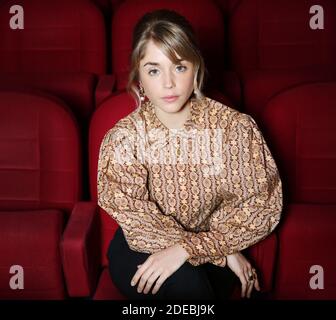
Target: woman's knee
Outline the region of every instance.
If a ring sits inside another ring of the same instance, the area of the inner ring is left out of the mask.
[[[149,294],[137,293],[137,286],[131,287],[130,282],[137,270],[137,265],[143,263],[148,258],[149,254],[141,253],[130,250],[127,244],[121,229],[118,229],[109,247],[108,254],[110,275],[114,283],[125,296],[136,299],[215,299],[214,293],[208,278],[206,272],[202,266],[193,266],[187,262],[183,264],[180,268],[164,281],[159,290],[155,295],[150,294],[156,283],[154,283]]]
[[[196,267],[187,262],[172,275],[167,279],[164,288],[164,295],[166,299],[179,299],[184,300],[207,299],[215,299],[215,295],[205,271],[200,265]]]
[[[149,254],[132,251],[128,246],[121,230],[119,228],[115,234],[109,246],[107,255],[109,263],[109,270],[110,276],[113,282],[122,294],[129,298],[141,298],[141,296],[137,293],[136,288],[131,286],[130,282],[137,270],[137,265],[142,264],[148,258]]]

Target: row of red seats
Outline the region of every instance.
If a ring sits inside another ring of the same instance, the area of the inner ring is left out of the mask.
[[[309,29],[309,8],[316,3],[309,0],[290,1],[286,0],[197,1],[153,0],[96,1],[80,0],[71,1],[7,0],[0,3],[0,116],[1,132],[0,181],[1,238],[0,253],[7,258],[1,260],[0,297],[23,298],[56,298],[90,296],[97,298],[122,298],[108,277],[106,255],[107,246],[117,226],[115,222],[96,206],[96,177],[98,150],[103,135],[114,123],[134,109],[134,102],[124,91],[126,81],[132,30],[136,22],[145,12],[164,7],[178,11],[187,17],[195,28],[210,73],[207,94],[214,98],[252,115],[262,128],[279,165],[285,185],[286,203],[283,220],[278,232],[252,248],[250,253],[261,273],[264,290],[268,297],[285,298],[333,298],[336,293],[334,281],[325,279],[325,290],[314,290],[309,287],[310,267],[321,264],[329,271],[336,263],[329,250],[333,242],[332,226],[335,219],[332,214],[334,205],[333,152],[335,144],[332,122],[335,117],[330,97],[335,89],[336,67],[333,59],[336,49],[336,42],[332,36],[336,20],[336,2],[329,0],[320,0],[319,4],[324,8],[324,30]],[[24,290],[14,290],[8,286],[10,275],[8,271],[13,264],[23,265],[26,272],[26,286]],[[20,3],[25,11],[25,30],[13,30],[9,28],[9,8]],[[109,15],[111,19],[111,26],[106,22]],[[61,242],[62,248],[61,254],[57,248]],[[311,240],[311,246],[304,245]],[[93,201],[77,203],[82,200]]]
[[[60,97],[68,104],[81,121],[88,121],[95,107],[113,92],[125,89],[128,67],[132,31],[136,22],[145,12],[164,7],[175,10],[185,15],[195,28],[209,71],[208,87],[214,87],[224,93],[236,107],[249,112],[257,118],[260,111],[270,97],[285,88],[305,82],[334,80],[336,68],[335,59],[336,44],[333,33],[336,21],[336,3],[332,0],[320,0],[319,5],[323,8],[324,18],[323,29],[310,29],[310,20],[313,16],[309,10],[316,2],[312,0],[224,0],[220,1],[202,0],[191,1],[163,0],[144,0],[103,1],[77,0],[69,2],[64,0],[54,1],[31,0],[25,1],[3,0],[0,7],[0,32],[2,36],[0,50],[0,88],[31,88],[47,91]],[[24,8],[24,30],[11,29],[8,22],[12,16],[9,12],[10,7],[19,4]],[[107,21],[102,13],[110,12],[111,21]]]
[[[109,277],[105,255],[108,244],[117,226],[96,204],[96,181],[99,146],[103,136],[117,118],[124,116],[131,111],[132,101],[129,95],[121,94],[108,99],[93,115],[89,135],[90,177],[92,202],[81,202],[81,166],[79,128],[71,112],[61,101],[51,96],[2,91],[0,95],[0,132],[1,136],[0,151],[0,192],[1,214],[0,251],[1,255],[0,294],[2,298],[31,299],[91,296],[95,299],[124,299]],[[334,126],[336,115],[335,103],[336,81],[303,85],[283,91],[268,102],[262,115],[267,139],[270,143],[282,176],[287,200],[282,221],[278,231],[279,245],[274,235],[252,247],[249,253],[261,274],[263,292],[268,293],[268,298],[293,298],[330,299],[335,298],[335,282],[332,276],[336,261],[332,254],[335,237],[334,227],[335,223],[335,152],[336,138]],[[10,270],[13,265],[23,266],[24,274],[24,290],[15,290],[9,284]],[[315,290],[311,280],[312,267],[322,267],[328,277],[323,280],[323,290]],[[117,115],[115,105],[123,106]],[[65,274],[66,284],[62,281]]]

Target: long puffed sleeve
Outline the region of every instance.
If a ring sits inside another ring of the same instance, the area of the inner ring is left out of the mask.
[[[123,131],[113,127],[105,136],[101,144],[98,165],[98,175],[97,179],[98,195],[98,205],[106,211],[109,215],[113,217],[122,228],[129,246],[132,250],[151,254],[164,249],[173,245],[180,241],[182,237],[187,235],[182,226],[171,216],[165,215],[158,207],[155,202],[150,200],[147,185],[148,172],[142,163],[135,156],[134,140],[135,134],[129,131]]]
[[[241,113],[232,120],[225,140],[223,174],[225,183],[223,187],[223,201],[210,217],[209,222],[209,231],[186,235],[180,243],[188,252],[191,258],[197,257],[199,258],[206,257],[212,260],[218,260],[218,265],[225,265],[225,256],[242,250],[260,241],[269,235],[277,225],[280,219],[282,208],[282,185],[275,162],[266,143],[253,118],[246,114]],[[220,262],[218,256],[222,257]]]

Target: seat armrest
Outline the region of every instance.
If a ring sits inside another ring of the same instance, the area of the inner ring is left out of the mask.
[[[100,268],[100,245],[99,230],[98,207],[96,203],[92,202],[79,202],[74,207],[62,237],[61,246],[61,251],[63,267],[65,277],[69,296],[76,297],[86,297],[92,294],[97,284]]]

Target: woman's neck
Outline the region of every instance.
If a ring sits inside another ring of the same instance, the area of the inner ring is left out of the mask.
[[[165,112],[158,108],[154,106],[154,110],[157,117],[162,123],[165,126],[169,129],[181,129],[189,118],[191,113],[191,104],[189,100],[181,109],[181,110],[175,113],[171,113]]]

